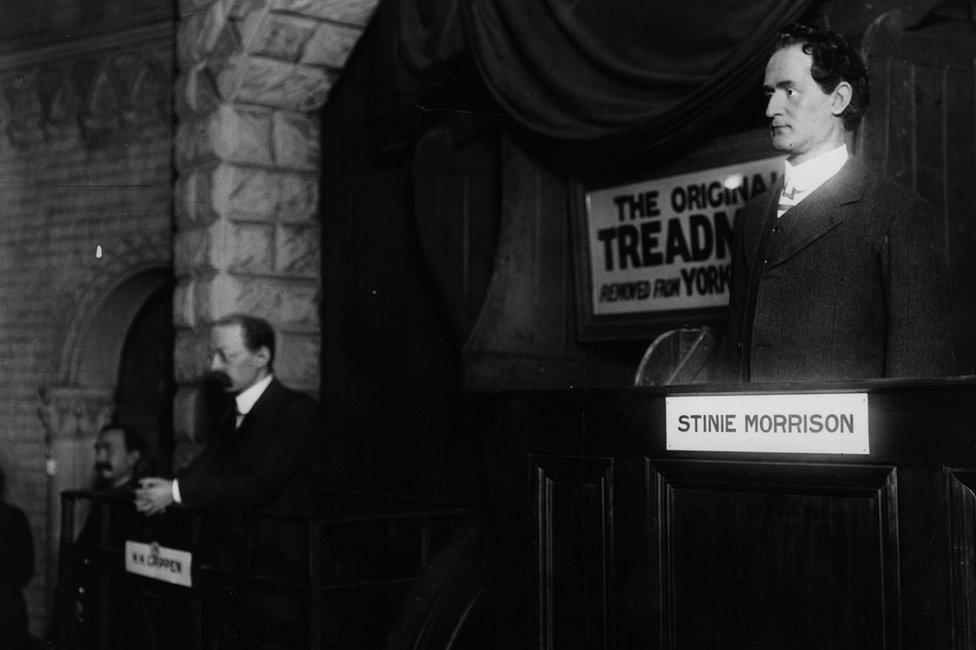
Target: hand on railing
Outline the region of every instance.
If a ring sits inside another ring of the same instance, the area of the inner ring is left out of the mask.
[[[148,516],[162,513],[169,506],[174,503],[174,499],[172,487],[172,481],[160,478],[144,478],[139,481],[140,486],[135,492],[135,506],[137,511]]]

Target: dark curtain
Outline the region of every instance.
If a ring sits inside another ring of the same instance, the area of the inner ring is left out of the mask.
[[[401,0],[385,2],[376,16],[377,28],[387,31],[388,49],[377,54],[376,65],[393,83],[375,91],[373,109],[382,145],[404,140],[427,109],[424,92],[445,80],[460,57],[472,58],[497,106],[523,131],[542,140],[595,154],[638,155],[687,136],[734,106],[759,77],[778,28],[797,19],[811,0],[742,0],[732,3],[692,0],[680,2],[650,2],[646,0]]]
[[[773,39],[781,26],[797,19],[810,1],[767,0],[649,2],[645,0],[475,0],[462,4],[464,32],[468,46],[494,98],[521,127],[546,139],[581,145],[591,151],[623,154],[644,152],[682,138],[725,112],[750,90],[765,64]]]
[[[777,32],[784,25],[798,20],[814,0],[667,0],[383,0],[372,24],[383,45],[372,53],[376,81],[371,91],[373,137],[378,149],[389,149],[411,141],[424,114],[445,106],[430,101],[429,91],[444,83],[460,66],[468,75],[474,72],[457,62],[472,60],[494,102],[473,105],[461,102],[447,109],[499,111],[523,132],[557,146],[591,154],[631,157],[682,141],[734,107],[760,78]],[[924,20],[942,0],[887,0],[879,10],[901,10],[908,25]]]

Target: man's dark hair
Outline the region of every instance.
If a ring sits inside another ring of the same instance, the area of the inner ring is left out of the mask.
[[[145,440],[139,431],[133,426],[129,424],[115,422],[111,422],[101,427],[100,434],[117,430],[122,432],[124,445],[127,453],[138,451],[141,456],[146,456],[147,445]]]
[[[256,352],[262,347],[268,348],[269,354],[268,369],[272,368],[275,355],[275,335],[273,327],[265,319],[240,313],[234,313],[223,317],[213,323],[213,327],[220,326],[238,325],[241,327],[244,343],[249,351]]]
[[[869,86],[866,66],[857,50],[851,46],[845,38],[839,34],[801,23],[797,23],[783,27],[776,41],[776,51],[795,45],[800,45],[803,52],[812,57],[811,75],[825,93],[831,93],[842,80],[851,84],[852,92],[851,101],[841,116],[846,130],[853,130],[858,124],[869,106]]]

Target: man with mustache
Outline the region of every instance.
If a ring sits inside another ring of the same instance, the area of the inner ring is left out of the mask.
[[[783,183],[749,202],[736,218],[729,320],[723,351],[725,365],[734,381],[788,381],[933,376],[952,373],[950,311],[941,231],[928,204],[908,189],[869,170],[849,156],[847,142],[868,106],[868,72],[857,51],[837,34],[800,24],[786,27],[779,36],[766,69],[764,84],[772,147],[787,156]]]
[[[259,318],[242,314],[232,314],[214,323],[210,330],[211,371],[233,397],[236,410],[228,412],[200,455],[172,481],[160,478],[144,478],[136,494],[136,508],[144,514],[156,514],[175,502],[206,509],[247,509],[276,514],[313,514],[313,475],[320,445],[319,411],[316,402],[309,396],[285,387],[274,378],[275,334],[269,323]]]
[[[135,485],[136,469],[146,452],[144,440],[133,427],[123,424],[110,423],[104,426],[98,434],[95,445],[96,459],[95,465],[96,479],[96,488],[100,490],[118,490],[133,489]]]
[[[309,516],[315,514],[314,485],[320,450],[321,429],[318,404],[309,396],[284,386],[274,378],[275,334],[268,321],[244,314],[232,314],[215,322],[210,329],[210,370],[233,400],[235,409],[228,411],[198,457],[171,480],[156,477],[143,479],[135,500],[137,510],[149,516],[161,512],[174,503],[212,510],[247,510],[263,514]],[[268,577],[286,579],[300,575],[306,555],[303,526],[278,520],[259,520],[255,525],[251,568]],[[273,637],[289,647],[301,627],[298,610],[283,598],[254,598],[254,611],[247,612],[248,637]],[[217,529],[223,541],[218,541],[217,562],[224,569],[239,570],[230,547],[239,545],[241,533],[229,525]]]
[[[49,632],[50,640],[56,648],[88,648],[97,646],[98,628],[102,606],[100,584],[107,579],[109,587],[109,639],[112,647],[144,647],[142,632],[138,624],[142,612],[141,603],[120,574],[122,565],[111,564],[105,567],[106,573],[100,573],[97,557],[101,546],[102,517],[110,513],[109,548],[120,549],[130,533],[129,522],[133,510],[131,500],[141,469],[149,459],[147,444],[137,429],[127,424],[111,422],[101,428],[95,442],[95,488],[108,496],[101,504],[94,504],[77,537],[69,561],[63,563],[54,595],[53,612]]]

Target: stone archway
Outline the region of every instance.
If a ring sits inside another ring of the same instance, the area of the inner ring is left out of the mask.
[[[177,36],[178,77],[175,97],[179,124],[176,139],[177,180],[175,195],[177,226],[175,261],[177,280],[174,301],[174,319],[177,330],[174,358],[178,388],[173,409],[177,465],[191,455],[205,435],[196,417],[198,394],[193,382],[205,369],[206,332],[210,323],[231,312],[248,312],[267,318],[278,330],[276,374],[288,384],[314,394],[318,392],[320,345],[319,300],[321,277],[318,199],[321,166],[319,111],[377,4],[375,0],[182,0]]]

